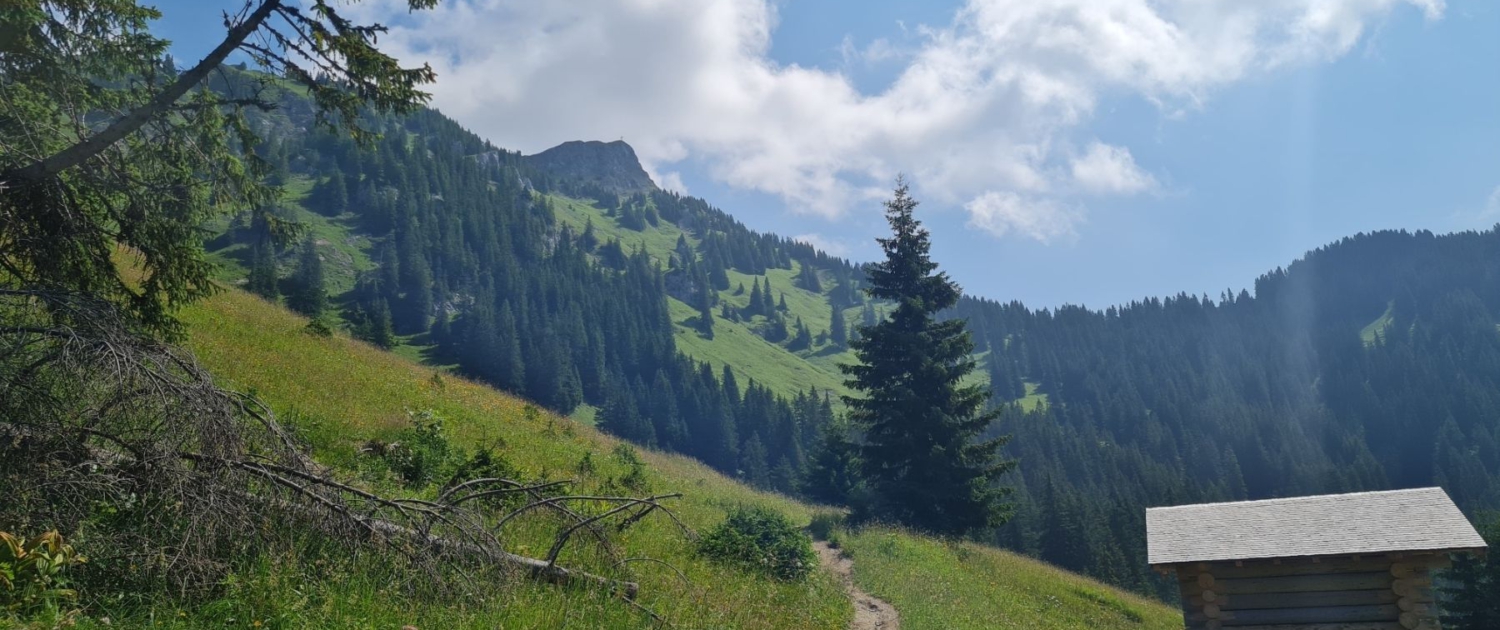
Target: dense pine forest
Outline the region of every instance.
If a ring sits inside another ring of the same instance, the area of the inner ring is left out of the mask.
[[[382,138],[372,150],[362,149],[346,137],[328,133],[293,134],[306,104],[288,92],[276,114],[258,119],[272,140],[260,149],[284,177],[315,180],[304,205],[327,217],[349,216],[351,230],[363,235],[374,268],[358,273],[353,288],[336,299],[345,322],[356,335],[386,348],[415,335],[433,360],[566,415],[584,403],[597,408],[599,425],[644,445],[686,453],[762,487],[795,493],[819,429],[833,417],[833,397],[826,391],[773,392],[749,379],[741,382],[730,369],[693,361],[675,350],[667,304],[669,294],[703,305],[704,322],[711,322],[715,287],[727,289],[727,267],[753,274],[790,266],[791,259],[829,260],[808,246],[754,233],[703,202],[652,189],[617,198],[586,181],[554,181],[516,154],[499,151],[432,110],[403,118],[373,117],[367,122]],[[702,241],[696,250],[685,244],[663,267],[638,249],[561,226],[542,193],[554,191],[610,197],[612,211],[639,230],[666,220],[686,227]],[[272,245],[272,222],[247,215],[231,227],[227,239],[242,242],[249,287],[271,298],[286,292],[290,306],[310,301],[299,297],[325,284],[317,257]],[[763,314],[786,326],[767,296]],[[268,215],[293,223],[297,218],[283,208]]]
[[[276,220],[247,212],[217,243],[235,242],[252,290],[321,312],[321,286],[332,291],[330,308],[354,334],[379,345],[420,347],[424,357],[563,413],[594,407],[600,427],[644,445],[685,453],[761,487],[833,501],[846,499],[849,463],[839,391],[771,388],[728,363],[688,357],[674,340],[673,300],[691,306],[695,334],[710,340],[724,322],[751,322],[765,341],[788,353],[839,352],[886,308],[863,297],[866,269],[788,239],[754,232],[705,201],[642,185],[629,147],[589,143],[615,158],[600,173],[499,150],[432,110],[402,117],[366,117],[381,139],[371,150],[306,125],[309,107],[301,97],[286,91],[278,111],[255,118],[269,141],[260,149],[283,177],[308,184],[304,207],[348,228],[349,244],[368,260],[349,264],[353,282],[337,289],[318,267],[330,264],[300,248],[272,246]],[[1441,484],[1466,511],[1500,507],[1500,231],[1477,233],[1382,232],[1346,238],[1255,280],[1253,290],[1226,290],[1216,297],[1181,294],[1096,310],[1070,306],[1036,310],[1021,304],[966,296],[943,317],[967,319],[1000,416],[989,435],[1012,435],[1005,452],[1021,464],[1005,483],[1016,487],[1017,512],[1010,523],[982,537],[1074,570],[1169,599],[1174,591],[1147,573],[1142,509],[1152,505]],[[559,219],[556,199],[584,199],[625,232],[647,235],[668,225],[681,232],[667,257],[653,257],[640,241],[600,236],[591,218],[581,229]],[[773,291],[766,271],[796,269],[795,286],[824,301],[829,326],[816,330],[788,311],[786,293]],[[748,287],[731,274],[754,276]]]

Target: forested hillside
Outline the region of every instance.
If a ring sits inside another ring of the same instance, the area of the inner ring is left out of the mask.
[[[642,184],[616,144],[580,144],[537,160],[495,148],[434,111],[367,121],[383,138],[369,151],[305,125],[302,97],[286,91],[281,109],[258,119],[272,140],[264,148],[293,192],[277,212],[308,225],[321,270],[316,275],[298,248],[270,251],[269,226],[242,219],[212,245],[264,294],[287,293],[289,305],[315,275],[330,289],[346,324],[359,336],[518,393],[559,412],[595,409],[600,426],[640,443],[688,454],[762,487],[798,493],[845,393],[836,365],[851,360],[846,341],[884,311],[861,295],[862,269],[788,239],[754,232],[706,202]],[[1013,434],[1007,454],[1020,459],[1018,515],[992,537],[999,543],[1137,590],[1172,596],[1144,567],[1143,507],[1173,503],[1441,484],[1468,510],[1500,505],[1500,232],[1448,234],[1385,232],[1344,239],[1258,279],[1250,290],[1148,299],[1102,310],[1068,307],[1034,310],[1018,303],[966,297],[946,316],[967,318],[1002,415],[993,432]],[[576,160],[599,164],[598,178]]]
[[[610,199],[611,222],[639,232],[669,224],[681,227],[674,251],[655,257],[643,244],[604,236],[586,225],[576,230],[560,217],[558,206],[576,202],[562,194],[605,196],[595,184],[551,177],[519,156],[496,149],[431,110],[407,117],[370,117],[366,124],[382,136],[373,149],[362,149],[345,137],[308,128],[302,114],[309,109],[297,93],[284,91],[279,109],[256,120],[269,140],[261,149],[292,191],[268,216],[310,227],[303,247],[276,248],[271,237],[277,223],[247,212],[209,245],[227,260],[238,261],[245,286],[273,299],[284,293],[290,306],[321,302],[300,297],[321,287],[351,287],[332,298],[345,323],[358,337],[442,364],[565,414],[587,405],[606,429],[643,444],[685,453],[761,486],[795,493],[812,445],[833,414],[833,397],[825,390],[774,391],[720,362],[710,365],[679,352],[674,341],[674,298],[699,306],[699,321],[687,324],[705,337],[713,334],[707,323],[724,310],[715,289],[727,289],[728,273],[757,275],[794,266],[793,259],[827,259],[807,246],[753,233],[700,201],[657,191]],[[793,344],[812,337],[805,324],[787,319],[768,290],[740,320],[755,319]]]

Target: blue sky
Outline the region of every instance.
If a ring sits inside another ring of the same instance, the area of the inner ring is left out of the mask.
[[[1443,230],[1484,229],[1500,220],[1500,6],[1478,0],[1360,0],[1191,3],[1183,0],[972,0],[941,2],[801,0],[597,0],[542,7],[518,0],[450,0],[438,11],[409,17],[389,0],[373,0],[356,10],[397,26],[385,42],[404,59],[431,61],[440,73],[434,105],[499,145],[532,153],[570,138],[631,141],[658,180],[726,209],[754,228],[803,237],[859,261],[878,255],[872,239],[883,231],[878,197],[898,171],[911,178],[940,263],[972,294],[1042,306],[1079,302],[1098,307],[1152,295],[1235,291],[1305,251],[1354,232],[1391,228]],[[163,28],[184,63],[210,47],[219,22],[213,1],[163,1]]]

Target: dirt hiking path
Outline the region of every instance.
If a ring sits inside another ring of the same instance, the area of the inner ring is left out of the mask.
[[[835,574],[842,582],[855,608],[855,615],[847,629],[852,630],[900,630],[899,614],[890,604],[865,592],[855,585],[852,577],[853,565],[852,560],[842,555],[839,550],[831,548],[825,541],[815,541],[813,545],[819,557],[821,565]]]

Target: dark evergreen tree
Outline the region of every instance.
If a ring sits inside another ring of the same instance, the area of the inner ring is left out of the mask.
[[[348,187],[342,170],[334,168],[327,181],[321,183],[313,193],[312,197],[315,201],[315,207],[322,213],[329,216],[338,216],[347,210],[349,204]]]
[[[813,340],[811,332],[803,322],[799,316],[794,327],[796,332],[791,342],[787,346],[788,350],[795,351],[799,351],[808,349],[812,347]]]
[[[831,305],[830,319],[831,323],[829,331],[829,339],[835,346],[841,348],[846,347],[849,341],[847,326],[842,309],[837,303]]]
[[[299,258],[298,268],[292,277],[290,290],[286,298],[287,306],[309,317],[318,317],[327,306],[327,296],[321,256],[313,239],[305,239]]]
[[[745,316],[747,320],[756,315],[764,315],[768,309],[765,308],[764,299],[764,294],[761,292],[759,278],[753,278],[751,291],[747,306],[745,310]]]
[[[804,477],[801,490],[803,494],[813,500],[834,505],[846,505],[850,503],[852,495],[859,481],[858,445],[852,439],[847,425],[842,423],[830,423],[814,448],[808,471]]]
[[[801,264],[797,278],[797,283],[804,289],[816,293],[822,293],[823,288],[817,271],[810,263]]]
[[[1488,555],[1482,557],[1469,554],[1463,554],[1455,557],[1451,569],[1445,574],[1441,620],[1444,628],[1452,630],[1491,630],[1500,627],[1500,556],[1493,551],[1500,543],[1500,513],[1491,513],[1484,517],[1481,531],[1492,550]]]
[[[641,417],[631,394],[617,387],[609,396],[598,418],[599,425],[610,433],[648,446],[656,443],[655,430],[651,422]]]
[[[363,328],[364,333],[362,337],[366,340],[382,348],[389,348],[394,347],[396,340],[394,331],[392,327],[391,314],[388,303],[383,299],[378,299],[371,310],[367,313]]]
[[[769,454],[759,434],[752,434],[745,444],[741,454],[740,474],[749,484],[762,488],[771,488],[771,483],[770,467],[768,463]]]
[[[709,285],[707,278],[700,273],[694,297],[698,309],[697,324],[696,328],[699,334],[707,339],[714,339],[713,302],[717,294]]]
[[[780,343],[788,339],[790,335],[786,320],[780,313],[773,313],[764,327],[762,335],[766,340],[775,343]]]
[[[596,235],[592,215],[586,221],[585,227],[577,242],[579,248],[588,253],[592,253],[598,246],[598,239]]]
[[[277,300],[279,296],[277,265],[272,243],[266,242],[255,245],[253,249],[251,266],[246,285],[248,290],[270,300]]]
[[[885,204],[892,235],[878,240],[887,258],[869,268],[869,296],[895,303],[890,319],[865,330],[853,345],[860,363],[844,366],[848,386],[859,395],[844,397],[852,418],[866,433],[861,451],[862,475],[871,490],[871,504],[856,507],[864,518],[887,519],[932,532],[962,534],[1004,523],[1009,507],[1003,502],[1009,490],[998,486],[998,477],[1015,465],[998,457],[1005,438],[978,439],[998,414],[983,411],[989,393],[982,387],[961,384],[974,369],[973,344],[962,320],[937,321],[935,315],[957,303],[960,289],[929,258],[929,235],[912,213],[918,203],[909,196],[906,184],[898,182],[893,198]]]

